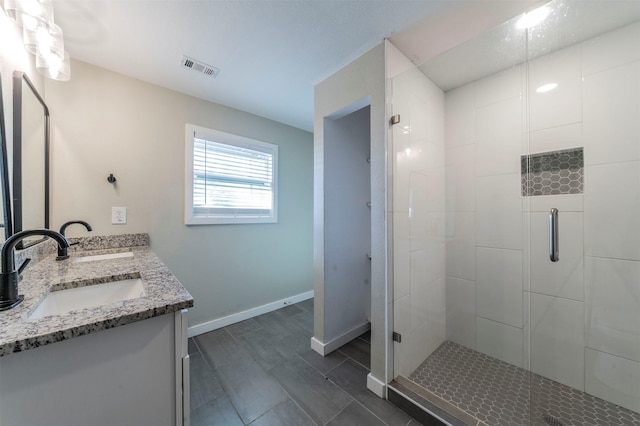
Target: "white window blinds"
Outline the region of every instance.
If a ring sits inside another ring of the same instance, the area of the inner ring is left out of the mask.
[[[186,179],[191,188],[186,217],[186,224],[225,223],[255,223],[276,221],[276,180],[277,146],[270,144],[210,130],[205,131],[194,129],[191,135],[187,134],[188,142],[192,147],[188,153],[192,157],[190,175]]]

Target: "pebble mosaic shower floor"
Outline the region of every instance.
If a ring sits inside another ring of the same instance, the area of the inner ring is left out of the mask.
[[[409,376],[410,380],[423,387],[436,396],[478,419],[481,423],[492,426],[630,426],[640,426],[640,414],[540,376],[523,369],[485,355],[452,342],[446,341]],[[422,395],[429,399],[429,395]]]

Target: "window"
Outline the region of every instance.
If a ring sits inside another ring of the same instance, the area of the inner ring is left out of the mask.
[[[186,129],[186,178],[185,223],[189,225],[208,224],[261,223],[277,223],[277,168],[278,146],[255,140],[187,124]]]

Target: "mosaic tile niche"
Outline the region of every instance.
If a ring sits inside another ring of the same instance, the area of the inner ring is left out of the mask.
[[[583,147],[571,149],[521,156],[521,173],[522,195],[527,196],[557,195],[566,194],[583,194],[584,180],[584,158]]]

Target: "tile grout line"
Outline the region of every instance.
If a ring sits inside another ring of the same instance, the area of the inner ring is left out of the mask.
[[[211,366],[206,356],[205,356],[201,352],[204,363],[219,385],[223,395],[217,397],[212,400],[214,401],[223,396],[225,397],[233,409],[237,416],[240,422],[245,425],[241,415],[233,402],[229,396],[225,387],[215,373],[215,370]],[[232,334],[227,332],[233,338]],[[199,349],[199,345],[198,346]]]

